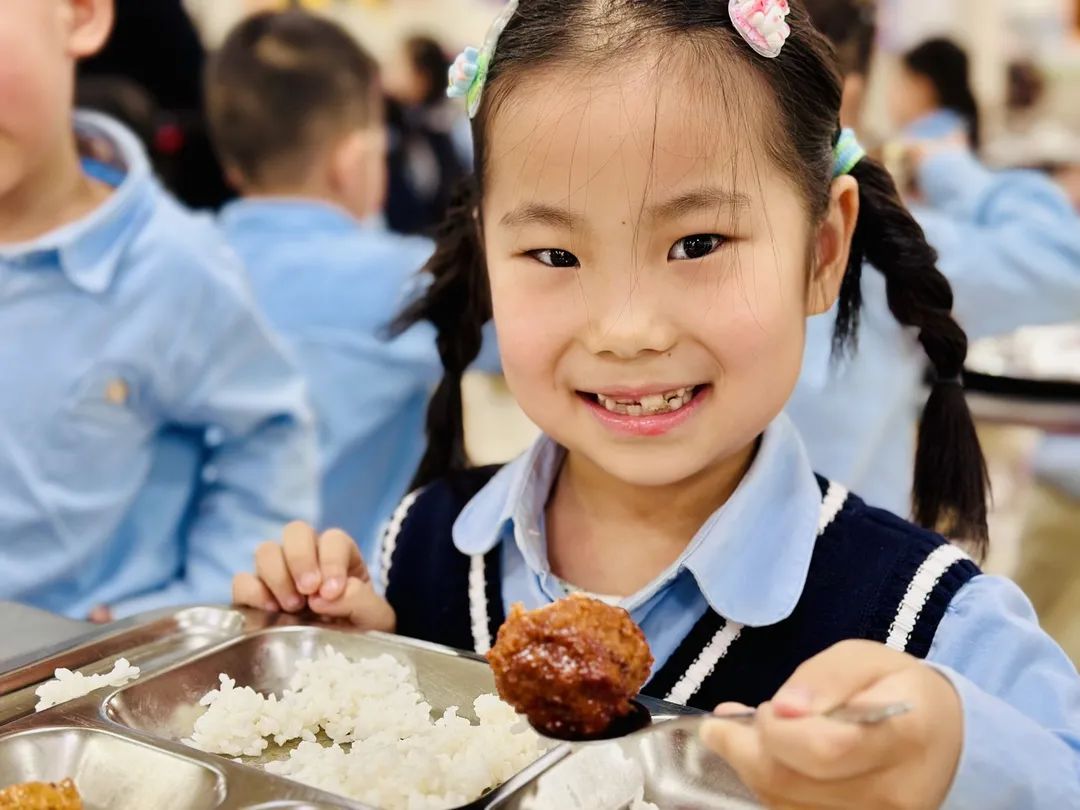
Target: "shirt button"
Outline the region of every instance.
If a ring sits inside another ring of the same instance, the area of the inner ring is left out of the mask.
[[[110,381],[107,385],[105,391],[105,399],[111,404],[117,406],[122,406],[127,402],[130,392],[128,384],[122,379],[118,378]]]
[[[211,448],[219,447],[225,440],[225,433],[224,429],[218,426],[210,426],[205,430],[204,438],[206,445]]]

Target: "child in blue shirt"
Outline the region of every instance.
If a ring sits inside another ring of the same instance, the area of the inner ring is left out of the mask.
[[[576,590],[617,598],[644,630],[657,662],[645,693],[708,710],[760,705],[753,725],[711,721],[703,735],[770,808],[1048,808],[1080,806],[1080,683],[1071,664],[1036,624],[1030,606],[1011,582],[982,574],[962,550],[928,529],[986,544],[985,469],[959,379],[966,354],[965,335],[950,315],[952,293],[888,173],[840,125],[841,84],[828,43],[811,26],[801,1],[522,0],[509,3],[483,53],[469,51],[456,62],[452,83],[474,114],[477,176],[471,197],[451,213],[429,266],[437,281],[407,316],[438,323],[447,373],[429,419],[430,444],[417,491],[401,504],[386,532],[374,579],[349,538],[294,525],[233,583],[236,601],[263,607],[301,598],[316,612],[485,653],[512,601],[534,609]],[[798,434],[781,411],[799,376],[807,317],[839,303],[840,335],[849,336],[859,307],[857,280],[865,262],[884,278],[895,318],[916,332],[936,379],[922,422],[915,490],[919,527],[868,506],[838,483],[815,477]],[[545,433],[529,452],[500,470],[462,468],[460,415],[450,407],[487,315],[495,317],[506,378],[519,403]],[[852,728],[823,716],[842,703],[909,701],[912,713],[872,728]]]
[[[914,178],[921,200],[912,210],[939,257],[939,267],[955,291],[954,313],[971,340],[1006,334],[1024,326],[1070,322],[1080,313],[1080,219],[1061,190],[1047,177],[1028,171],[990,171],[964,145],[969,133],[977,131],[977,116],[958,113],[975,109],[958,86],[967,82],[965,65],[952,69],[958,78],[942,79],[905,99],[911,140],[926,144],[912,150]],[[803,370],[786,410],[801,432],[816,470],[851,487],[870,503],[904,516],[910,513],[918,415],[927,397],[923,385],[926,361],[914,335],[894,321],[882,276],[868,269],[861,277],[863,307],[858,336],[858,351],[834,356],[835,310],[808,321]],[[872,7],[857,0],[814,0],[808,4],[814,24],[829,36],[839,51],[845,79],[845,115],[856,121],[862,103],[858,92],[870,67],[875,26]]]
[[[15,0],[0,5],[0,269],[0,506],[0,596],[75,616],[102,619],[180,603],[218,601],[226,597],[231,577],[260,542],[290,520],[316,518],[314,435],[302,382],[257,313],[239,266],[211,224],[178,207],[154,178],[135,136],[105,117],[71,112],[75,59],[94,52],[107,37],[113,9],[107,0]],[[206,482],[196,482],[204,461]]]
[[[376,64],[347,33],[329,20],[299,11],[258,14],[237,26],[213,60],[207,77],[209,119],[219,153],[243,198],[224,209],[220,221],[227,239],[245,260],[261,308],[298,357],[312,391],[320,435],[323,525],[344,528],[370,555],[380,530],[405,491],[423,451],[423,423],[428,399],[442,374],[432,328],[425,323],[390,341],[389,324],[418,283],[418,274],[433,249],[427,240],[394,235],[383,226],[379,214],[385,193],[386,137]]]

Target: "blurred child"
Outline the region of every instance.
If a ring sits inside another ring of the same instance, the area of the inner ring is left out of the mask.
[[[945,538],[868,506],[839,484],[815,477],[797,433],[782,411],[800,372],[807,318],[839,304],[839,335],[850,336],[859,307],[857,279],[866,262],[884,281],[898,321],[918,334],[935,381],[922,421],[915,489],[919,523],[986,543],[985,470],[960,380],[967,339],[950,314],[952,294],[918,225],[903,206],[890,176],[839,123],[842,87],[827,41],[813,29],[801,1],[522,0],[508,4],[483,53],[467,50],[451,75],[474,116],[477,176],[470,194],[446,221],[429,267],[436,280],[407,316],[437,323],[447,373],[429,414],[430,443],[417,492],[404,501],[384,539],[375,588],[353,543],[294,524],[233,587],[238,602],[260,606],[304,599],[313,610],[371,627],[486,652],[512,602],[536,608],[575,591],[615,596],[643,628],[657,663],[645,693],[709,710],[729,701],[761,706],[753,725],[710,721],[704,736],[771,808],[1040,808],[1080,807],[1080,681],[1064,654],[1039,630],[1027,601],[1009,581],[987,575]],[[494,317],[507,379],[518,403],[545,433],[525,455],[501,469],[465,469],[455,397],[486,317]],[[912,712],[872,728],[852,727],[823,716],[841,704],[909,702]]]
[[[960,46],[948,39],[939,38],[926,41],[903,55],[901,68],[889,93],[893,122],[911,137],[923,139],[941,139],[955,132],[961,134],[974,151],[979,151],[982,141],[979,110],[971,84],[969,61],[967,54]]]
[[[1054,182],[1034,172],[991,172],[966,147],[947,136],[942,139],[912,140],[910,151],[923,204],[913,210],[928,239],[940,256],[939,267],[954,289],[954,312],[971,339],[1010,333],[1023,326],[1071,321],[1080,310],[1080,220]],[[868,502],[905,516],[911,512],[911,481],[915,468],[917,421],[926,397],[923,383],[927,364],[916,336],[895,322],[895,305],[880,274],[869,269],[851,278],[865,302],[859,322],[857,351],[839,355],[834,351],[837,310],[808,321],[803,372],[786,409],[803,436],[816,470],[857,490]],[[845,113],[853,124],[858,118],[874,40],[875,20],[868,0],[808,0],[813,24],[829,34],[843,60]]]
[[[386,134],[376,65],[354,40],[333,22],[299,11],[259,14],[239,24],[213,60],[208,75],[209,118],[215,142],[233,183],[244,197],[225,209],[220,220],[228,239],[245,260],[258,298],[273,324],[296,351],[312,389],[321,439],[323,524],[345,528],[370,553],[381,526],[406,489],[423,449],[423,411],[441,372],[431,329],[421,327],[388,343],[387,329],[432,250],[427,240],[397,236],[384,229],[379,217],[386,186]]]
[[[80,617],[105,618],[178,603],[223,600],[233,572],[258,544],[292,518],[316,516],[314,437],[302,382],[259,317],[238,264],[212,226],[179,207],[156,182],[136,136],[104,116],[71,114],[75,61],[101,47],[112,22],[112,0],[10,0],[0,5],[0,288],[0,506],[0,596]],[[205,483],[196,488],[192,478],[206,455]],[[175,488],[168,483],[170,460],[176,460]],[[198,491],[198,502],[185,509],[186,493]],[[163,491],[146,491],[151,472]],[[190,519],[183,534],[176,522]]]
[[[389,228],[402,233],[432,235],[448,208],[455,188],[466,171],[466,163],[461,157],[455,138],[455,128],[463,119],[459,108],[449,103],[445,96],[445,81],[450,62],[438,41],[426,36],[411,36],[403,42],[386,72],[387,110],[391,142],[389,154],[389,183],[386,212]]]

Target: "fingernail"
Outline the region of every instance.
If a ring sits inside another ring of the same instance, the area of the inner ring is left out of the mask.
[[[298,598],[291,598],[286,601],[284,606],[287,611],[292,612],[298,611],[303,607],[304,601]]]
[[[779,706],[790,712],[807,712],[812,708],[814,697],[813,693],[807,688],[799,686],[789,686],[782,689],[776,696],[773,702],[774,706]]]
[[[318,589],[321,583],[321,578],[316,572],[309,572],[302,575],[298,583],[300,590],[306,593],[313,593]]]
[[[264,611],[272,613],[277,613],[279,608],[277,602],[271,601],[267,601],[264,605]]]
[[[332,599],[339,595],[344,586],[344,580],[339,577],[330,577],[323,585],[320,595],[328,599]]]

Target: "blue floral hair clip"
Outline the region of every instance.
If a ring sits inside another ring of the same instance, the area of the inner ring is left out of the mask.
[[[447,95],[452,98],[466,98],[468,117],[474,118],[479,109],[491,64],[494,58],[499,39],[518,8],[519,0],[510,0],[489,29],[482,48],[468,47],[459,55],[450,68]]]

